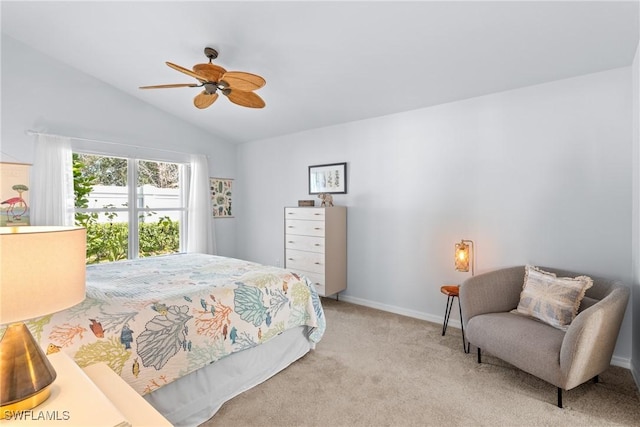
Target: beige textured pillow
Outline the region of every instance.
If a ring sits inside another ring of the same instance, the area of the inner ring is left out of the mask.
[[[527,265],[525,269],[525,280],[516,311],[521,314],[531,316],[559,329],[566,330],[577,314],[581,302],[587,289],[593,285],[592,279],[587,276],[581,276],[574,278],[559,278],[553,273],[543,271],[533,266]]]

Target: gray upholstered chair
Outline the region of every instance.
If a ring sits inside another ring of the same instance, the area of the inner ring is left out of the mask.
[[[461,285],[459,294],[466,337],[469,343],[477,347],[479,364],[481,360],[481,349],[504,361],[557,387],[558,407],[562,407],[562,390],[569,390],[591,379],[598,382],[598,376],[609,367],[630,292],[629,288],[620,282],[592,276],[593,286],[587,290],[577,315],[566,331],[555,328],[535,319],[509,312],[518,306],[524,281],[525,267],[519,266],[493,271],[470,278]],[[555,273],[559,277],[575,277],[582,274],[563,270],[539,267],[544,270]]]

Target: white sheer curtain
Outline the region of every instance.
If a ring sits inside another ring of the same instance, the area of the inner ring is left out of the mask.
[[[69,226],[74,225],[74,198],[71,143],[69,138],[56,136],[42,135],[36,135],[34,163],[32,171],[31,212],[30,217],[32,225],[45,226]]]
[[[191,168],[188,204],[187,252],[192,253],[216,254],[213,216],[209,184],[209,178],[208,161],[205,155],[192,155],[190,164]]]

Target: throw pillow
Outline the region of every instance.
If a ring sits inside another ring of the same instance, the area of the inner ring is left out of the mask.
[[[531,316],[559,329],[566,330],[577,314],[581,302],[587,289],[593,285],[592,279],[587,276],[580,276],[575,278],[559,277],[552,273],[541,270],[528,264],[525,268],[525,278],[519,302],[516,311],[521,314]]]

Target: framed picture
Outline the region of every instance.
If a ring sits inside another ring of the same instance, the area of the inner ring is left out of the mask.
[[[29,177],[31,165],[18,163],[7,163],[1,162],[0,167],[0,226],[19,226],[30,225],[29,212]]]
[[[332,194],[347,194],[347,171],[346,162],[339,163],[309,166],[309,194],[331,193]]]
[[[233,217],[232,210],[232,189],[233,179],[219,178],[210,178],[210,186],[213,210],[213,216],[216,218],[229,218]]]

